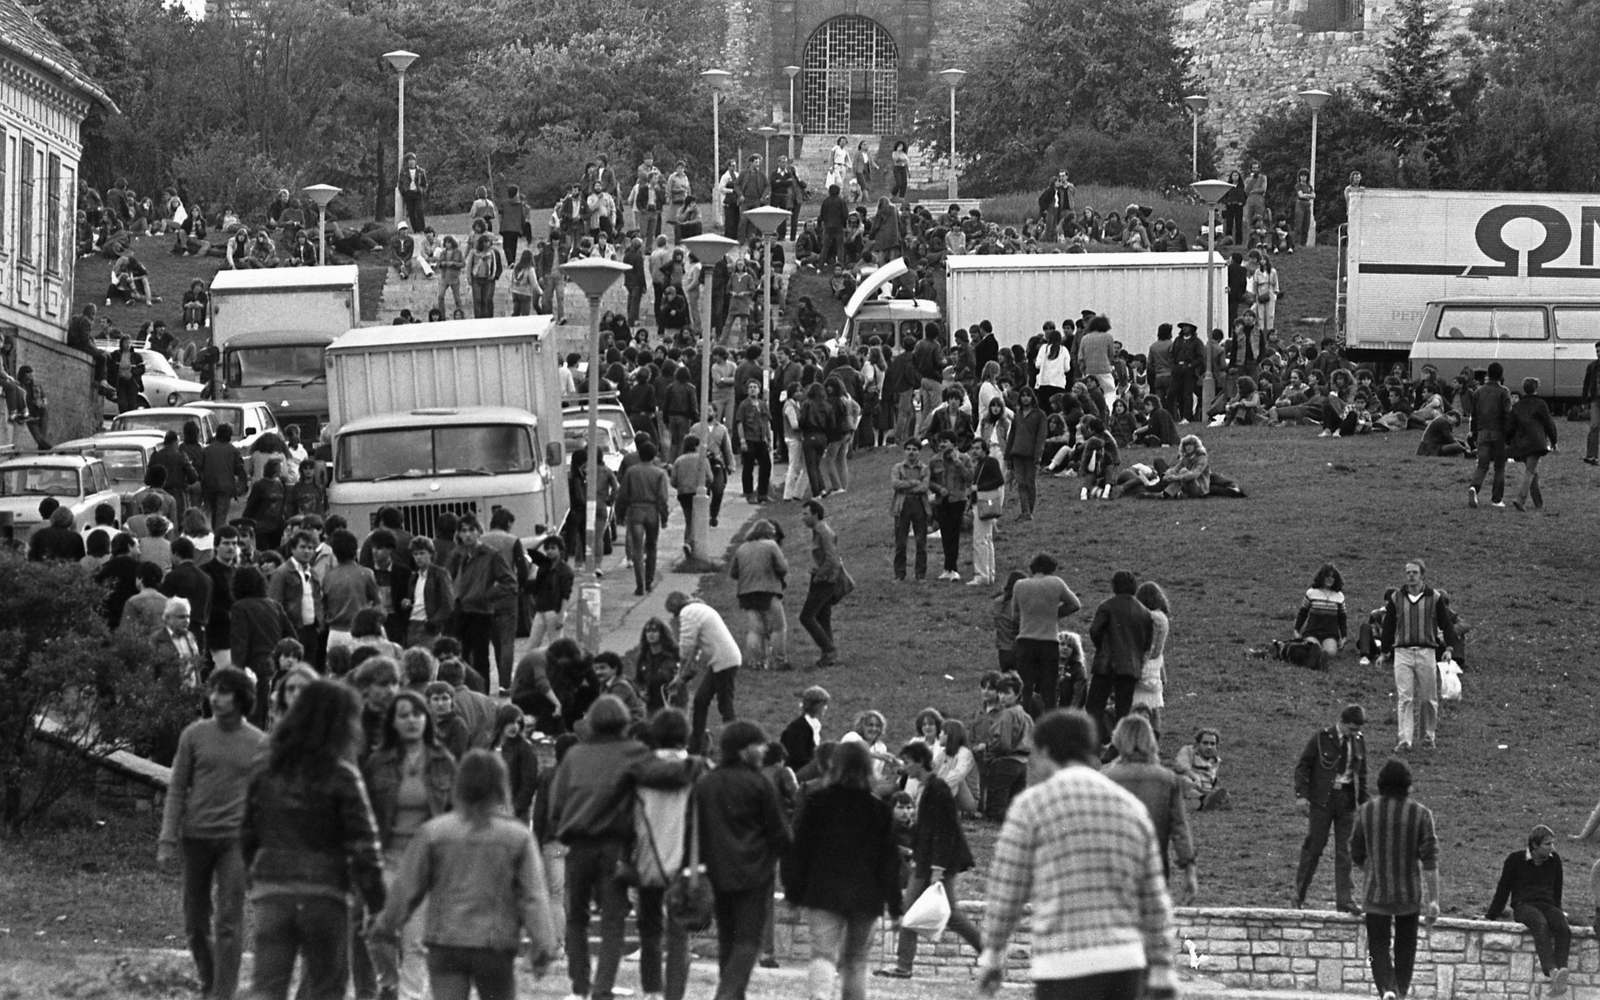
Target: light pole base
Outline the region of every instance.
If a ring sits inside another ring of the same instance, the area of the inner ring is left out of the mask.
[[[710,496],[706,489],[703,488],[695,493],[693,508],[693,522],[687,526],[689,532],[686,542],[689,558],[702,563],[713,563],[717,560],[710,550]]]
[[[591,655],[598,653],[601,647],[602,631],[602,589],[599,580],[593,580],[580,585],[577,604],[573,611],[574,621],[574,637],[581,648]]]
[[[1211,371],[1207,371],[1202,378],[1202,406],[1198,422],[1203,426],[1209,422],[1211,408],[1215,400],[1216,390],[1215,376]]]

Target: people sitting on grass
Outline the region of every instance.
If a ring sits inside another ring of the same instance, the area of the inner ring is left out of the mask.
[[[1144,410],[1143,420],[1135,430],[1133,437],[1133,443],[1149,447],[1171,447],[1179,444],[1180,438],[1176,423],[1169,412],[1165,410],[1159,397],[1153,394],[1144,398],[1143,404]]]
[[[1324,563],[1317,571],[1297,613],[1294,630],[1299,638],[1318,641],[1329,658],[1336,655],[1347,639],[1348,623],[1342,577],[1338,569],[1331,563]]]
[[[1228,808],[1228,793],[1220,784],[1219,730],[1205,726],[1197,730],[1191,744],[1179,749],[1174,760],[1173,769],[1183,781],[1185,802],[1188,807],[1197,811]]]
[[[1163,476],[1162,496],[1168,499],[1197,498],[1209,495],[1211,480],[1209,457],[1199,436],[1191,434],[1182,437],[1179,459]]]

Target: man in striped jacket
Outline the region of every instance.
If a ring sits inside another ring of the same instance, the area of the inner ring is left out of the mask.
[[[1383,627],[1383,648],[1393,650],[1393,664],[1397,694],[1398,741],[1395,752],[1410,751],[1419,720],[1423,733],[1423,748],[1433,750],[1436,744],[1436,727],[1439,708],[1437,654],[1441,648],[1447,650],[1456,643],[1454,617],[1446,594],[1427,585],[1425,581],[1426,565],[1420,557],[1405,563],[1406,585],[1388,598]]]

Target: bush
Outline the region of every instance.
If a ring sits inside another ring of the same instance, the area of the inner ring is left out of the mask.
[[[242,220],[264,211],[280,189],[287,189],[297,195],[303,184],[301,173],[279,164],[260,151],[259,136],[223,129],[193,142],[172,160],[173,174],[182,180],[190,196],[204,200],[210,208],[232,205]]]
[[[42,818],[55,802],[113,752],[139,750],[193,718],[197,698],[182,689],[172,670],[159,680],[154,676],[155,652],[143,637],[111,636],[101,614],[106,594],[84,568],[71,564],[26,562],[0,556],[0,791],[0,817],[12,833]],[[53,742],[69,751],[42,753],[36,739],[42,727],[50,728]]]
[[[1077,128],[1061,135],[1047,148],[1034,180],[1041,191],[1059,168],[1066,168],[1074,182],[1124,186],[1159,191],[1187,185],[1191,179],[1191,137],[1189,132],[1163,134],[1158,130],[1143,128],[1135,132],[1115,134]],[[1201,175],[1209,174],[1210,165],[1207,161],[1213,144],[1201,143]]]

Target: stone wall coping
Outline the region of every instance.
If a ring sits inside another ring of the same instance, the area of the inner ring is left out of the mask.
[[[172,768],[158,764],[127,751],[115,751],[95,761],[98,766],[164,793],[169,788]],[[84,753],[82,746],[60,734],[60,725],[55,719],[43,718],[36,732],[37,738],[72,752]]]
[[[1175,907],[1175,916],[1180,925],[1184,920],[1253,921],[1276,923],[1306,922],[1359,925],[1365,923],[1362,917],[1336,911],[1238,907]],[[1526,928],[1513,920],[1488,920],[1477,918],[1440,917],[1433,926],[1435,930],[1454,930],[1482,932],[1526,933]],[[1599,936],[1594,928],[1574,926],[1572,930],[1574,938]]]

